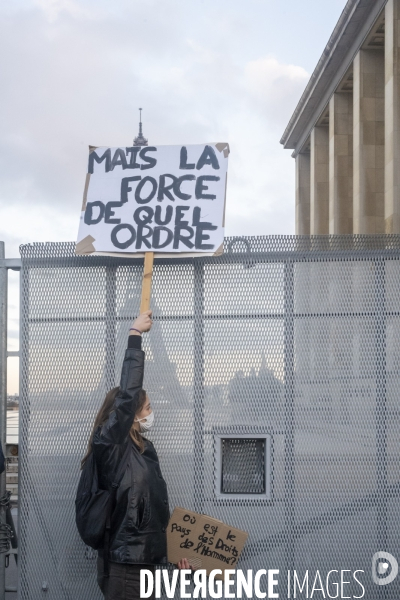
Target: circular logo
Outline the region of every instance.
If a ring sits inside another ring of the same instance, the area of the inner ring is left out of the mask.
[[[375,584],[380,585],[386,585],[392,582],[398,576],[398,562],[394,556],[387,552],[379,551],[372,556],[372,578]]]

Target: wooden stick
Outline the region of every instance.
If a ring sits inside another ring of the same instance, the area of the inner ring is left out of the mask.
[[[152,284],[153,264],[154,256],[154,252],[146,252],[144,259],[144,269],[142,283],[141,303],[140,308],[140,314],[150,309],[151,288]]]

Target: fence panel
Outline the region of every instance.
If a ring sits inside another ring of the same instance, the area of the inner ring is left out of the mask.
[[[400,414],[398,395],[400,380],[400,236],[361,236],[226,238],[224,255],[218,258],[164,259],[155,262],[152,304],[155,325],[144,338],[146,357],[145,385],[151,398],[157,423],[150,436],[157,448],[169,492],[171,510],[177,505],[208,514],[250,532],[239,569],[279,569],[279,596],[287,597],[287,571],[295,570],[301,582],[309,569],[309,596],[318,570],[327,597],[332,596],[341,571],[346,569],[344,595],[361,597],[362,589],[351,573],[359,569],[367,600],[400,598],[400,577],[388,586],[376,586],[371,577],[371,557],[378,551],[390,552],[400,560],[399,502]],[[19,600],[34,600],[45,597],[56,600],[100,600],[95,577],[96,554],[82,544],[74,524],[74,500],[81,458],[84,453],[94,418],[107,390],[117,384],[130,323],[139,310],[142,260],[75,256],[73,243],[22,245],[22,268],[20,525],[21,545]],[[330,589],[326,588],[326,575],[332,569],[340,572],[330,576]]]

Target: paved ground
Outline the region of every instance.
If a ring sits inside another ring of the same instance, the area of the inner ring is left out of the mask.
[[[14,556],[10,556],[9,566],[6,570],[6,586],[13,586],[13,587],[17,586],[17,568],[15,562]],[[16,529],[18,528],[17,508],[12,508],[12,514],[14,521]],[[6,593],[6,600],[17,600],[17,594],[14,592]]]

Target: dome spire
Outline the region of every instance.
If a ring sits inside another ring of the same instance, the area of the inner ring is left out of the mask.
[[[146,146],[148,145],[148,141],[143,135],[142,131],[142,127],[141,114],[142,108],[139,108],[140,114],[139,129],[139,133],[137,137],[135,138],[133,142],[134,146]]]

